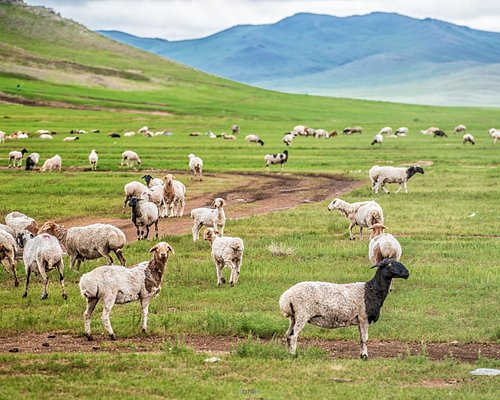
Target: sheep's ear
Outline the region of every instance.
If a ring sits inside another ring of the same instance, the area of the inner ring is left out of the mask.
[[[213,200],[211,204],[211,206],[215,206],[215,200]]]
[[[222,200],[222,206],[225,206],[226,204],[226,202],[223,198]]]
[[[214,230],[213,233],[215,235],[220,235],[220,232],[218,230]]]
[[[158,247],[158,244],[155,245],[151,248],[149,252],[151,252],[149,253],[155,252]]]
[[[175,255],[175,252],[172,246],[168,244],[168,247],[169,251],[173,254],[171,255]]]

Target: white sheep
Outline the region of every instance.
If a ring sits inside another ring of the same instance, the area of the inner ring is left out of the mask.
[[[373,166],[369,171],[369,175],[372,185],[372,189],[377,194],[381,187],[386,193],[390,192],[385,188],[385,184],[390,183],[398,183],[399,187],[395,193],[398,193],[404,185],[405,193],[408,193],[407,188],[407,182],[411,177],[417,173],[425,174],[423,168],[418,166],[414,166],[407,168],[403,167],[381,166]]]
[[[192,179],[196,179],[198,177],[201,182],[202,180],[203,160],[199,157],[198,157],[193,154],[188,154],[190,174],[192,175]]]
[[[40,129],[35,132],[38,134],[49,134],[52,133],[48,130],[44,129]]]
[[[131,137],[135,136],[136,133],[132,131],[130,131],[123,133],[123,136],[126,137]]]
[[[25,148],[24,148],[20,151],[16,151],[16,150],[9,152],[9,168],[14,167],[21,167],[24,154],[28,152],[29,151]]]
[[[81,294],[86,300],[87,307],[83,315],[85,334],[89,341],[93,340],[91,332],[91,316],[99,300],[103,301],[102,319],[104,327],[112,340],[116,339],[109,317],[114,304],[122,304],[140,300],[142,311],[142,332],[147,333],[148,310],[150,301],[160,293],[163,276],[166,270],[169,253],[175,254],[172,246],[165,242],[160,242],[150,249],[150,253],[154,253],[152,259],[141,263],[131,268],[127,268],[123,266],[101,266],[83,275],[80,279],[79,286]]]
[[[461,133],[465,133],[466,131],[466,126],[461,124],[461,125],[456,126],[453,131],[454,134]]]
[[[0,131],[0,143],[5,143],[5,141],[6,133],[2,131]]]
[[[357,134],[355,133],[362,134],[363,128],[359,126],[355,126],[357,127],[348,127],[343,130],[343,134],[349,134],[347,135],[353,134]]]
[[[164,185],[160,186],[153,186],[142,192],[139,198],[143,200],[154,203],[158,208],[159,218],[164,218],[168,216],[167,205],[164,196]]]
[[[296,355],[297,338],[307,323],[329,329],[358,325],[360,334],[360,356],[364,359],[368,358],[367,342],[369,324],[377,321],[380,315],[380,311],[387,296],[392,279],[397,278],[407,279],[410,275],[404,264],[392,259],[385,259],[376,265],[377,270],[373,278],[367,282],[359,282],[344,284],[339,284],[324,282],[301,282],[291,287],[282,294],[279,300],[279,305],[284,316],[289,318],[290,324],[286,334],[287,347],[291,355]]]
[[[288,146],[290,146],[292,143],[295,137],[296,136],[291,133],[286,133],[283,137],[282,141]]]
[[[362,240],[362,232],[363,228],[369,228],[374,224],[384,222],[383,210],[379,204],[373,200],[369,201],[350,203],[338,198],[332,200],[328,206],[328,211],[338,210],[343,213],[346,218],[350,221],[349,228],[350,240],[355,240],[351,229],[357,224],[360,228],[360,240]]]
[[[306,136],[306,133],[307,127],[303,125],[297,125],[299,126],[295,126],[290,133],[295,136],[299,136],[298,135],[302,136]]]
[[[281,165],[281,169],[283,169],[284,164],[288,161],[288,150],[284,150],[283,153],[273,154],[267,154],[263,157],[266,162],[266,168],[269,173],[269,165],[275,164],[279,164]]]
[[[150,188],[154,186],[162,186],[164,185],[164,181],[162,179],[158,178],[154,178],[150,175],[148,174],[146,174],[141,178],[145,180],[146,184],[147,187]]]
[[[395,131],[395,135],[398,136],[407,136],[409,133],[409,128],[405,127],[400,127]]]
[[[232,287],[237,284],[241,270],[244,247],[243,240],[237,237],[221,237],[218,231],[213,228],[207,228],[204,233],[204,240],[207,240],[210,244],[212,249],[211,253],[216,267],[217,281],[217,285],[225,284],[225,280],[222,273],[222,269],[226,266],[231,269],[229,284]]]
[[[235,135],[228,135],[224,132],[220,135],[224,138],[222,139],[229,140],[235,140],[237,139]]]
[[[4,224],[0,224],[0,230],[1,230],[11,235],[14,239],[16,238],[16,234],[14,230],[10,227]]]
[[[25,170],[33,170],[37,165],[39,163],[40,157],[39,153],[33,152],[35,153],[31,153],[26,159],[26,166]]]
[[[148,239],[149,231],[149,227],[154,224],[155,228],[155,238],[158,239],[158,228],[159,212],[158,208],[154,203],[141,199],[133,197],[129,200],[129,204],[132,209],[132,213],[131,217],[132,221],[136,227],[137,231],[138,240]]]
[[[10,213],[5,216],[5,222],[8,227],[13,230],[15,238],[17,234],[24,230],[27,230],[35,235],[38,231],[38,226],[36,221],[32,218],[20,212],[15,211]]]
[[[39,135],[39,137],[40,139],[51,140],[53,139],[53,136],[49,134],[43,134]]]
[[[126,261],[123,255],[123,248],[126,243],[125,233],[113,225],[97,223],[81,227],[74,227],[67,229],[64,226],[48,220],[40,229],[38,233],[47,233],[57,238],[63,244],[70,259],[70,267],[74,270],[79,271],[81,263],[87,260],[92,260],[105,257],[109,264],[113,264],[113,259],[110,254],[113,251],[122,265],[126,265]]]
[[[425,135],[434,135],[435,133],[436,132],[440,130],[438,127],[430,127],[425,130],[421,130],[421,133]]]
[[[141,166],[142,162],[137,153],[133,151],[129,150],[122,152],[122,157],[121,166],[133,167],[135,162],[136,163],[140,166]]]
[[[199,231],[203,226],[215,228],[220,234],[222,236],[224,231],[226,219],[225,215],[224,208],[223,208],[226,204],[225,200],[221,198],[216,198],[212,203],[213,208],[205,208],[207,207],[196,208],[191,211],[191,216],[194,220],[192,231],[193,241],[199,240]]]
[[[475,140],[472,134],[468,133],[467,133],[463,135],[463,144],[470,143],[473,145],[475,145]]]
[[[368,257],[373,266],[379,263],[384,259],[389,258],[399,261],[402,254],[402,248],[398,240],[392,235],[384,232],[386,228],[382,223],[378,223],[371,226],[371,228],[373,237],[369,244]],[[393,287],[393,283],[391,282],[390,290],[392,291]]]
[[[338,135],[338,132],[335,130],[331,130],[333,131],[329,132],[324,129],[319,129],[315,130],[315,138],[324,138],[329,139],[327,138],[333,137]]]
[[[245,137],[245,142],[246,140],[249,144],[254,143],[258,143],[262,145],[263,147],[264,143],[259,136],[254,134],[250,134]]]
[[[64,272],[63,251],[58,240],[54,236],[44,233],[34,237],[29,231],[25,230],[17,235],[19,246],[23,248],[23,261],[25,265],[26,277],[26,284],[25,291],[22,297],[27,297],[31,272],[40,274],[44,283],[44,288],[41,300],[48,298],[48,287],[49,283],[48,272],[54,269],[58,271],[62,294],[63,299],[67,300],[67,295],[65,291],[64,280]]]
[[[95,149],[92,149],[91,152],[88,157],[92,172],[97,170],[98,156]]]
[[[142,194],[143,193],[148,190],[148,187],[142,183],[137,181],[133,181],[128,183],[124,186],[125,197],[123,203],[122,209],[122,213],[125,213],[125,207],[130,198],[135,197],[140,198]]]
[[[231,132],[232,130],[233,135],[235,135],[239,134],[240,130],[239,126],[237,124],[233,124],[231,127]]]
[[[382,134],[379,133],[375,135],[371,144],[372,145],[379,143],[377,144],[381,145],[382,144],[384,139]]]
[[[149,131],[149,130],[148,126],[144,126],[138,130],[138,133],[145,133]]]
[[[78,136],[74,136],[72,137],[65,137],[63,140],[63,142],[72,142],[80,139],[79,138]]]
[[[0,261],[4,267],[6,271],[12,273],[14,280],[14,286],[18,286],[19,284],[16,267],[16,260],[15,262],[17,251],[16,242],[12,234],[7,231],[3,229],[0,229]]]
[[[496,144],[497,140],[500,139],[500,130],[496,130],[490,130],[490,135],[493,139],[493,143]]]
[[[58,155],[56,153],[56,155],[46,160],[43,165],[41,169],[42,172],[49,171],[53,171],[57,170],[57,171],[61,172],[62,168],[62,158]]]
[[[166,217],[182,217],[184,213],[185,204],[186,198],[186,189],[185,185],[181,182],[175,179],[175,177],[171,174],[167,174],[164,178],[163,195],[166,204],[167,210]]]
[[[381,128],[379,132],[377,133],[382,134],[392,135],[393,133],[393,131],[391,127],[386,126],[386,127]]]

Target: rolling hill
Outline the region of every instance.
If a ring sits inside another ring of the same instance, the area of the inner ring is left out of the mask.
[[[202,39],[175,41],[139,38],[122,32],[112,31],[98,31],[103,35],[217,75],[248,84],[280,91],[430,104],[500,106],[500,33],[485,32],[432,19],[417,19],[391,13],[380,13],[342,18],[332,16],[301,13],[284,19],[274,24],[236,26]]]

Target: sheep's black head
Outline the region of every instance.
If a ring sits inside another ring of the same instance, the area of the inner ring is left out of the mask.
[[[381,272],[384,277],[389,279],[398,278],[408,279],[410,274],[406,267],[401,263],[393,259],[386,258],[372,268],[378,268]]]
[[[35,237],[34,236],[31,232],[30,232],[26,230],[19,232],[16,237],[16,240],[20,248],[23,248],[27,241]]]
[[[264,143],[260,138],[258,141],[258,143],[260,143],[262,147],[264,145]]]
[[[407,178],[410,178],[417,173],[425,174],[424,173],[424,171],[422,167],[418,166],[412,166],[407,169]]]
[[[134,197],[131,197],[128,203],[129,206],[131,207],[135,207],[137,204],[141,199],[138,198],[133,196]]]
[[[288,155],[288,150],[284,150],[283,153],[284,154]]]
[[[25,148],[24,147],[21,151],[22,154],[28,153],[28,150]]]
[[[151,175],[147,174],[143,176],[142,179],[144,179],[147,184],[149,185],[150,181],[153,179]]]

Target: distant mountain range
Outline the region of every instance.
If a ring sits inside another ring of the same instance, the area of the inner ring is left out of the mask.
[[[105,36],[186,64],[207,72],[241,82],[279,91],[426,104],[500,106],[500,33],[480,31],[432,19],[416,19],[392,13],[379,13],[341,18],[334,16],[300,13],[273,24],[236,26],[201,39],[174,41],[138,37],[117,31],[97,31]]]

